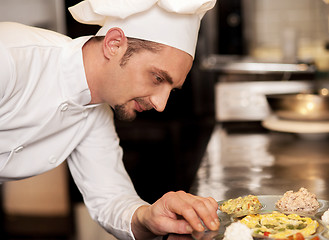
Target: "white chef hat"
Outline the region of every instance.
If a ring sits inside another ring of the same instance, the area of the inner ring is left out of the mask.
[[[200,23],[201,19],[207,11],[214,7],[216,0],[85,0],[68,9],[77,21],[86,24],[96,24],[102,26],[96,35],[100,36],[104,36],[111,27],[118,27],[122,29],[127,37],[137,38],[160,43],[180,49],[188,53],[194,57]]]

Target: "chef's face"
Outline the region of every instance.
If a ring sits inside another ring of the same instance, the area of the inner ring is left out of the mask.
[[[178,49],[163,45],[161,45],[161,49],[157,51],[144,50],[133,54],[124,65],[116,64],[115,73],[113,77],[113,71],[110,73],[115,80],[115,97],[111,96],[112,101],[110,104],[114,110],[118,119],[130,121],[136,117],[136,113],[152,109],[161,112],[165,109],[166,104],[171,91],[177,88],[181,88],[187,75],[191,68],[193,60],[190,55]],[[110,88],[113,86],[107,86]]]

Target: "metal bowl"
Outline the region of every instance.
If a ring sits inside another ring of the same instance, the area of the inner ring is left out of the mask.
[[[325,96],[320,94],[300,93],[292,93],[290,94],[278,94],[266,95],[267,101],[273,113],[280,118],[285,119],[291,120],[310,121],[324,121],[329,120],[329,96]]]

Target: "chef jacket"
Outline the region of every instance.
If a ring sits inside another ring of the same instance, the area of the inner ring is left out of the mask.
[[[0,182],[22,179],[46,172],[56,167],[66,160],[74,180],[82,194],[85,203],[93,219],[100,223],[105,229],[120,239],[134,239],[131,229],[131,219],[136,208],[147,203],[139,198],[125,169],[122,160],[122,150],[119,145],[119,140],[114,126],[113,113],[110,107],[106,104],[88,105],[91,100],[91,95],[87,83],[83,64],[82,47],[91,36],[82,37],[73,40],[55,32],[14,23],[0,23],[0,176]]]

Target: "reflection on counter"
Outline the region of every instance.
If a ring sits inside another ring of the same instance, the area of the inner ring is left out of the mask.
[[[312,140],[303,139],[296,135],[291,133],[268,132],[258,133],[228,133],[221,125],[217,125],[212,135],[195,180],[191,188],[191,192],[202,196],[211,196],[218,200],[227,199],[249,194],[260,195],[280,195],[289,190],[297,190],[301,187],[304,187],[315,193],[319,199],[329,199],[329,190],[328,186],[329,178],[329,158],[328,139]]]

